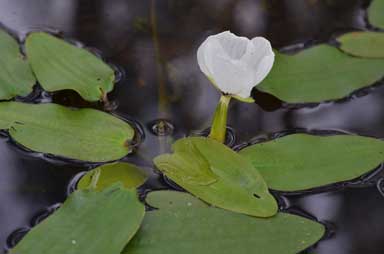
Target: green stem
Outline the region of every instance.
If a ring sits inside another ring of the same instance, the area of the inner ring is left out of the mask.
[[[231,96],[226,95],[222,95],[218,104],[215,112],[211,129],[209,136],[209,137],[218,141],[222,143],[224,143],[226,135],[226,131],[227,117],[228,108],[231,98]]]
[[[95,171],[91,177],[91,182],[89,186],[87,187],[90,189],[95,190],[97,186],[97,182],[98,183],[101,172],[102,171],[98,168],[96,168]]]

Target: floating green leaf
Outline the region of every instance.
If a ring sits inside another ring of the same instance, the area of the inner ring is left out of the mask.
[[[341,36],[337,39],[341,44],[341,49],[346,52],[352,55],[361,57],[376,58],[384,58],[384,33],[374,32],[352,32]],[[383,14],[384,16],[384,11]]]
[[[98,58],[86,50],[74,46],[49,34],[41,32],[37,32],[29,35],[26,41],[26,50],[32,68],[39,82],[44,89],[48,91],[55,91],[67,89],[71,89],[77,91],[85,100],[92,101],[100,100],[106,93],[110,92],[113,88],[115,78],[113,69],[107,65]]]
[[[346,96],[358,89],[371,85],[382,78],[384,74],[384,59],[363,59],[350,56],[333,47],[325,45],[321,45],[308,49],[304,50],[294,55],[288,55],[277,53],[274,67],[269,75],[258,87],[263,91],[274,95],[282,100],[291,103],[299,103],[320,102],[326,100],[338,99]]]
[[[25,96],[29,94],[32,90],[32,88],[36,81],[31,70],[27,61],[23,57],[19,49],[19,45],[15,39],[7,33],[0,29],[0,100],[5,100],[10,99],[16,96]]]
[[[261,175],[255,170],[250,162],[243,158],[226,146],[218,142],[208,138],[195,137],[193,138],[185,138],[177,141],[173,146],[174,154],[167,154],[159,156],[154,160],[157,167],[172,180],[193,194],[205,201],[216,206],[230,210],[254,216],[265,217],[273,216],[277,211],[277,204],[273,197],[268,191],[267,187]]]
[[[263,176],[270,188],[282,191],[299,191],[343,181],[354,179],[372,170],[380,164],[384,159],[384,142],[380,140],[366,137],[347,135],[323,136],[316,136],[304,134],[295,134],[263,143],[255,144],[240,151],[241,155],[251,160],[254,166]]]
[[[384,0],[373,0],[368,10],[368,18],[372,25],[379,27],[384,28]]]
[[[169,191],[150,192],[147,203],[160,209],[147,212],[141,228],[123,252],[123,254],[160,254],[164,253],[171,254],[188,254],[192,253],[207,254],[255,253],[256,249],[258,254],[296,254],[317,242],[324,233],[324,227],[318,223],[298,216],[282,213],[270,218],[257,218],[235,213],[220,209],[206,206],[197,200],[191,202],[192,197],[185,193],[173,193]]]
[[[134,136],[134,130],[129,124],[117,118],[103,112],[91,109],[71,109],[55,104],[30,104],[15,102],[2,102],[0,105],[0,129],[8,129],[11,136],[14,140],[26,147],[34,151],[48,153],[73,159],[95,162],[103,162],[116,160],[121,158],[128,154],[131,150],[129,144]]]
[[[108,186],[116,182],[121,182],[125,188],[136,188],[143,184],[146,180],[147,176],[141,169],[136,166],[132,164],[120,162],[116,163],[103,165],[92,170],[83,176],[77,185],[78,189],[85,189],[89,187],[92,181],[93,177],[95,177],[96,172],[99,172],[96,190],[102,190]]]
[[[21,254],[46,254],[50,253],[59,254],[120,254],[125,245],[129,242],[139,228],[145,212],[144,206],[138,200],[136,191],[123,189],[120,185],[114,185],[101,192],[82,190],[78,190],[72,194],[59,210],[31,230],[10,253]]]
[[[211,207],[206,203],[189,194],[184,192],[172,191],[165,190],[163,191],[157,191],[149,193],[146,198],[146,202],[151,206],[155,208],[168,209],[174,209],[190,207],[191,208],[204,208]]]

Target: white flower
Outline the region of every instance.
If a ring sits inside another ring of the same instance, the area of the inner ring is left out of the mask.
[[[198,49],[197,56],[198,63],[201,70],[219,90],[226,94],[229,94],[239,99],[243,99],[247,100],[250,96],[252,88],[259,84],[265,78],[272,68],[274,60],[274,54],[270,42],[266,39],[262,37],[256,37],[251,40],[244,37],[239,37],[228,31],[211,36],[209,36]]]

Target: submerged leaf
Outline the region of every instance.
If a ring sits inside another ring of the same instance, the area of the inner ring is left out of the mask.
[[[144,206],[139,201],[135,190],[128,190],[124,189],[119,185],[114,185],[101,192],[82,190],[78,190],[72,194],[59,210],[32,229],[10,253],[21,254],[46,254],[50,253],[59,254],[120,254],[125,245],[129,242],[139,228],[145,212]]]
[[[270,188],[281,191],[299,191],[343,181],[351,180],[360,176],[372,170],[384,161],[384,142],[380,140],[366,137],[347,135],[325,136],[316,136],[304,134],[294,134],[263,143],[255,144],[240,151],[240,155],[251,160],[255,168],[262,174]]]
[[[216,208],[205,206],[198,200],[192,201],[193,197],[185,193],[166,191],[151,192],[146,199],[148,204],[160,209],[147,212],[141,228],[122,253],[127,254],[160,254],[164,253],[171,254],[192,254],[196,253],[203,254],[213,254],[254,253],[256,249],[258,254],[296,254],[317,242],[324,233],[324,227],[318,223],[295,215],[280,213],[271,218],[257,218],[231,212]]]
[[[254,216],[265,217],[273,216],[277,211],[277,204],[273,197],[268,191],[268,189],[261,175],[253,168],[252,164],[224,145],[218,142],[208,138],[195,137],[193,138],[185,138],[177,141],[173,146],[174,154],[167,154],[156,157],[154,161],[156,166],[165,174],[176,183],[203,200],[216,206],[233,211],[243,213]]]
[[[345,34],[339,37],[338,40],[341,44],[341,49],[346,52],[352,55],[361,57],[376,58],[384,58],[384,33],[374,32],[353,32]],[[383,13],[384,16],[384,10]]]
[[[288,55],[277,53],[274,68],[267,78],[258,86],[263,91],[272,94],[280,99],[290,103],[306,103],[337,99],[344,97],[356,90],[371,85],[382,78],[384,74],[384,59],[363,59],[350,56],[333,47],[325,45],[321,45],[308,49],[304,50],[294,55]]]
[[[28,62],[24,59],[19,49],[19,45],[15,39],[7,33],[0,29],[0,100],[5,100],[10,99],[16,96],[25,96],[32,92],[32,88],[36,81],[30,68]]]
[[[147,176],[141,169],[134,165],[129,163],[119,162],[118,163],[108,164],[100,166],[90,171],[82,177],[77,185],[77,189],[85,189],[89,187],[92,181],[93,177],[95,177],[96,172],[99,172],[96,190],[102,190],[108,186],[116,182],[121,182],[125,188],[136,188],[143,184],[146,180]]]
[[[38,32],[28,35],[26,42],[26,50],[32,68],[39,82],[44,89],[48,91],[55,91],[67,89],[72,89],[79,93],[85,100],[92,101],[97,101],[102,99],[104,95],[113,89],[115,76],[114,70],[95,56],[86,50],[79,48],[49,34],[42,32]]]
[[[383,28],[384,28],[384,0],[373,0],[371,4],[368,9],[368,18],[371,24],[378,27]]]
[[[103,112],[92,109],[71,109],[55,104],[31,104],[15,102],[2,102],[0,105],[0,129],[8,129],[11,136],[15,141],[28,148],[34,151],[52,154],[69,158],[93,162],[105,162],[119,159],[127,155],[132,150],[128,145],[134,136],[134,129],[127,123],[117,118]]]

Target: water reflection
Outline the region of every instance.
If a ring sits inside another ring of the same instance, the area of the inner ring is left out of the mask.
[[[252,37],[259,34],[264,34],[266,30],[268,21],[267,16],[267,1],[263,0],[258,0],[254,1],[250,0],[243,1],[239,1],[236,6],[234,10],[234,26],[239,32],[245,36]]]
[[[75,17],[78,1],[72,0],[68,0],[64,1],[60,0],[54,0],[50,1],[44,0],[35,0],[33,3],[26,1],[0,0],[0,16],[1,18],[0,22],[9,29],[15,31],[20,35],[23,35],[32,29],[40,28],[52,28],[70,33],[74,31],[75,25]]]
[[[311,109],[304,109],[296,111],[293,117],[293,121],[297,127],[304,127],[312,129],[342,130],[363,135],[384,138],[384,129],[380,127],[384,126],[384,114],[382,114],[384,106],[383,95],[384,97],[384,86],[379,86],[372,92],[367,95],[339,103],[337,102],[327,103]]]
[[[313,215],[322,222],[329,223],[329,228],[335,232],[326,239],[320,242],[316,248],[315,253],[359,254],[363,253],[376,254],[382,253],[384,246],[381,233],[384,229],[384,222],[381,218],[384,211],[384,199],[374,186],[368,188],[357,188],[347,189],[335,192],[317,194],[304,197],[290,198],[291,206],[296,206]]]
[[[32,157],[19,151],[13,146],[7,143],[5,138],[0,138],[0,159],[1,163],[0,188],[0,242],[3,247],[8,235],[17,228],[29,225],[30,220],[32,215],[40,210],[53,204],[62,201],[65,197],[65,186],[69,179],[76,169],[66,166],[53,165],[38,158]]]

